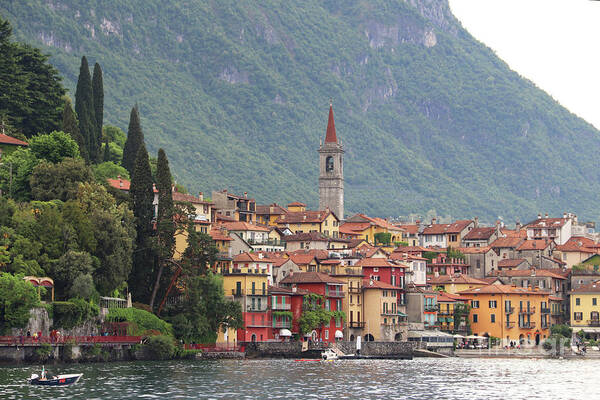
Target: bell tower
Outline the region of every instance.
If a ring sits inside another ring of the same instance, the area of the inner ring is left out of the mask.
[[[320,146],[319,151],[319,172],[319,210],[324,210],[328,207],[340,220],[344,220],[344,189],[343,166],[343,148],[341,142],[339,144],[336,134],[332,104],[330,103],[329,115],[325,141]]]

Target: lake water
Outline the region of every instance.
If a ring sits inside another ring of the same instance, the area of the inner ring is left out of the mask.
[[[194,399],[203,398],[226,399],[339,399],[479,399],[587,399],[600,398],[600,387],[598,372],[600,361],[588,360],[469,359],[450,358],[446,359],[415,359],[411,361],[381,360],[366,361],[298,362],[291,360],[240,360],[144,362],[49,366],[49,373],[85,373],[80,382],[68,388],[27,386],[26,380],[33,371],[39,373],[39,368],[33,366],[15,367],[0,367],[0,399],[7,399]]]

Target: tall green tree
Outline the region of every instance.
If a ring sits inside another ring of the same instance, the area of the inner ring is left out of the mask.
[[[91,78],[87,58],[83,56],[81,62],[80,69],[75,96],[75,110],[79,119],[79,129],[84,141],[88,158],[85,160],[91,162],[95,161],[97,157],[97,153],[96,136],[97,126],[95,118],[95,111],[93,99],[93,92]]]
[[[34,168],[30,181],[31,189],[31,194],[34,199],[44,201],[50,201],[56,199],[67,201],[76,198],[79,183],[92,182],[94,178],[92,170],[86,165],[82,159],[66,158],[59,163],[55,164],[44,160]]]
[[[11,328],[20,328],[25,327],[29,319],[31,308],[39,305],[39,300],[37,292],[31,283],[24,280],[22,275],[14,275],[7,273],[0,273],[0,297],[2,300],[0,303],[0,333],[6,332]]]
[[[153,201],[154,197],[152,177],[147,150],[142,141],[136,160],[130,188],[130,203],[135,219],[135,225],[137,236],[133,259],[132,271],[130,275],[129,284],[136,301],[147,303],[150,299],[154,280],[155,258],[155,253],[152,241],[154,210]]]
[[[186,273],[190,275],[203,275],[207,273],[211,265],[214,265],[217,259],[218,251],[211,236],[205,233],[196,231],[194,224],[190,221],[188,225],[188,237],[187,239],[188,245],[183,255],[182,264],[186,269]]]
[[[0,18],[0,118],[20,132],[29,137],[39,133],[44,133],[60,129],[63,102],[62,97],[65,93],[58,71],[48,63],[48,56],[42,54],[40,50],[25,44],[11,42],[12,29],[8,21]]]
[[[137,158],[140,147],[144,144],[144,136],[142,131],[138,109],[137,105],[131,109],[127,138],[123,150],[122,166],[128,170],[131,176],[133,176]]]
[[[175,233],[174,208],[172,196],[172,179],[168,160],[165,152],[162,148],[158,150],[157,170],[156,177],[158,193],[157,237],[156,235],[158,266],[158,271],[150,302],[151,309],[154,305],[154,303],[164,269],[166,261],[172,258],[175,245]]]
[[[103,77],[102,69],[98,63],[95,63],[93,72],[92,85],[93,99],[94,111],[96,126],[96,132],[94,145],[96,146],[96,151],[97,157],[95,161],[100,162],[102,158],[102,155],[100,151],[103,142],[102,137],[103,116],[104,100]]]
[[[76,115],[72,107],[71,99],[65,96],[63,107],[62,124],[62,131],[68,133],[75,142],[77,143],[81,157],[87,160],[88,159],[87,152],[83,138],[79,130],[79,123]]]

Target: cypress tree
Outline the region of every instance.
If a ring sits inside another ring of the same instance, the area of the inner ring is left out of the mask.
[[[103,157],[103,161],[106,162],[110,161],[110,155],[109,142],[107,137],[104,142],[104,148]]]
[[[72,108],[71,100],[65,96],[62,118],[62,131],[69,134],[73,140],[75,140],[78,145],[80,154],[83,159],[87,161],[87,152],[83,138],[79,130],[78,122],[75,113]]]
[[[142,142],[139,148],[137,157],[135,163],[135,169],[132,177],[130,189],[130,201],[135,219],[135,225],[137,234],[136,241],[136,248],[133,255],[133,263],[129,281],[129,286],[131,289],[136,301],[145,303],[149,300],[153,283],[155,259],[155,254],[152,241],[154,209],[153,202],[154,195],[153,190],[153,184],[150,165],[147,151],[143,142]]]
[[[99,64],[95,63],[93,74],[92,83],[94,113],[96,125],[96,131],[95,140],[93,144],[97,148],[96,153],[98,157],[98,161],[100,161],[102,143],[103,109],[104,101],[103,78],[102,70]]]
[[[86,161],[95,161],[97,156],[95,152],[96,148],[89,144],[94,143],[96,135],[96,127],[91,79],[87,60],[84,55],[82,58],[75,97],[75,110],[79,119],[79,130],[87,151],[87,156]]]
[[[161,148],[158,153],[156,177],[158,193],[157,238],[158,271],[149,306],[153,307],[166,261],[173,256],[175,242],[174,233],[175,235],[174,208],[172,196],[172,180],[168,160],[165,151]]]
[[[133,176],[136,159],[140,147],[144,142],[144,136],[141,127],[137,104],[131,111],[127,138],[123,150],[122,166],[129,171],[131,177]]]

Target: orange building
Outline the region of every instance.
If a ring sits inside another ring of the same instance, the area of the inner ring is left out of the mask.
[[[471,329],[474,335],[496,337],[502,339],[504,345],[508,345],[511,341],[519,343],[523,346],[540,345],[550,334],[550,323],[549,292],[540,290],[499,284],[494,284],[486,286],[467,290],[458,293],[464,297],[469,298],[471,307],[470,315]]]

